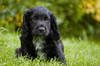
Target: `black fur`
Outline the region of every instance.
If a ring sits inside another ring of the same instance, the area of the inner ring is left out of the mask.
[[[35,45],[34,47],[33,40],[34,42],[33,38],[39,37],[43,37],[43,41],[44,39],[45,43],[43,43],[44,46],[42,50],[41,51],[47,55],[47,59],[54,58],[55,56],[58,60],[59,61],[65,63],[66,63],[65,60],[64,54],[63,51],[64,53],[64,48],[62,43],[60,39],[60,35],[59,33],[57,24],[56,19],[52,12],[45,8],[41,6],[37,6],[24,12],[22,27],[21,35],[20,39],[21,43],[21,48],[16,49],[16,52],[15,52],[17,55],[21,55],[22,52],[22,56],[28,55],[27,56],[34,59],[35,58],[38,56],[37,53],[36,49],[35,51]]]

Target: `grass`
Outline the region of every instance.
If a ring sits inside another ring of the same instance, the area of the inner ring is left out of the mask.
[[[70,66],[84,66],[82,65],[87,66],[99,66],[100,64],[100,44],[94,41],[83,40],[79,39],[72,38],[68,38],[64,40],[63,39],[64,47],[64,51],[65,57],[67,61],[67,65]],[[62,65],[55,61],[51,59],[51,60],[47,62],[44,60],[45,61],[40,61],[37,57],[36,59],[32,61],[27,59],[24,59],[24,57],[21,57],[17,59],[15,56],[15,49],[20,47],[20,43],[19,36],[21,36],[16,33],[12,33],[6,32],[8,33],[0,33],[0,66],[62,66]]]

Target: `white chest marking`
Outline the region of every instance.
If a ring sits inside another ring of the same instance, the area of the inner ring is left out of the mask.
[[[38,37],[34,37],[33,40],[33,44],[35,47],[35,51],[37,51],[37,55],[40,57],[42,58],[40,59],[46,59],[46,57],[47,57],[45,53],[42,52],[42,51],[44,47],[44,45],[42,45],[46,42],[42,39],[44,38]]]

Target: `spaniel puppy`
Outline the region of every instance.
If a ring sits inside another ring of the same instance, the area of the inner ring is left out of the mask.
[[[45,8],[41,6],[37,6],[24,12],[22,27],[21,35],[20,39],[21,43],[21,48],[16,49],[16,52],[14,52],[18,55],[21,55],[22,53],[22,56],[28,55],[27,56],[33,59],[37,57],[41,57],[43,59],[49,60],[51,58],[55,58],[62,63],[66,63],[64,55],[64,48],[62,43],[60,39],[60,35],[58,29],[57,22],[56,24],[56,19],[52,12]]]

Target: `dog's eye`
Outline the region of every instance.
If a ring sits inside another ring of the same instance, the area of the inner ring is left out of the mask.
[[[45,19],[45,21],[49,21],[49,19]]]
[[[38,20],[36,18],[32,18],[33,22],[34,21]]]

